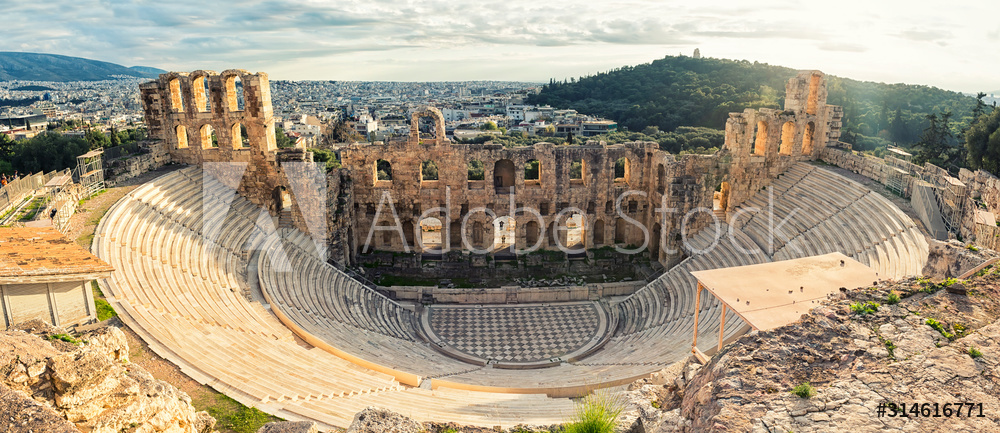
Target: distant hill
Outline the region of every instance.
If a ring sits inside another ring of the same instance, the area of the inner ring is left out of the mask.
[[[650,63],[624,67],[590,76],[564,81],[552,81],[530,99],[531,103],[576,109],[582,113],[612,118],[631,131],[642,131],[652,125],[663,131],[672,131],[681,126],[723,128],[729,112],[739,112],[746,108],[779,108],[783,106],[785,83],[796,74],[796,70],[755,62],[708,58],[697,59],[684,56],[669,56]],[[928,86],[866,82],[827,75],[828,103],[844,106],[843,140],[854,143],[856,149],[884,148],[887,143],[894,142],[905,146],[916,142],[927,124],[926,115],[952,111],[952,130],[957,133],[971,120],[971,113],[976,104],[975,98],[959,93]]]
[[[90,81],[110,79],[116,76],[128,76],[144,78],[153,78],[164,71],[154,68],[141,66],[127,67],[112,63],[76,57],[39,53],[13,52],[0,52],[0,81],[21,80],[66,82],[64,81]]]

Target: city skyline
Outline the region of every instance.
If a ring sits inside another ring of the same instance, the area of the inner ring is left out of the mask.
[[[1000,40],[1000,23],[987,20],[998,12],[989,4],[950,8],[946,17],[930,7],[898,2],[823,4],[774,0],[748,7],[708,1],[696,5],[636,0],[583,5],[557,1],[540,5],[527,2],[480,3],[471,6],[439,1],[413,2],[372,1],[361,4],[334,5],[298,0],[279,0],[229,4],[211,4],[181,1],[169,3],[88,1],[25,5],[8,9],[9,24],[6,50],[40,52],[85,57],[132,66],[138,65],[177,70],[241,68],[267,72],[276,80],[442,81],[499,80],[540,82],[581,76],[678,54],[691,55],[696,47],[707,57],[742,59],[801,69],[819,69],[827,73],[860,80],[930,85],[965,92],[1000,90],[1000,79],[993,74],[1000,62],[988,53]]]

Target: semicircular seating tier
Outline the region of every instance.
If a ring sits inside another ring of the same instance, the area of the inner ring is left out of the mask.
[[[273,230],[259,218],[259,208],[237,196],[217,182],[202,182],[201,170],[191,167],[169,173],[143,185],[116,203],[101,220],[93,244],[93,251],[117,269],[101,286],[123,321],[146,341],[154,352],[180,367],[185,374],[247,405],[290,420],[312,420],[329,427],[349,425],[355,413],[373,405],[389,408],[422,421],[445,420],[480,426],[560,423],[574,411],[571,399],[550,398],[542,394],[503,394],[441,388],[435,390],[406,386],[389,375],[365,368],[302,342],[261,303],[243,297],[252,280],[246,279],[253,252]],[[228,209],[220,230],[204,230],[203,213]],[[403,333],[407,327],[364,325],[366,319],[358,315],[359,325]],[[402,338],[366,331],[395,341]]]
[[[769,208],[767,198],[773,196],[773,221],[780,222],[772,243],[767,235],[772,220],[766,214],[746,212],[732,228],[722,223],[718,241],[712,228],[700,231],[688,242],[690,256],[629,297],[594,304],[604,325],[582,330],[567,328],[584,347],[557,345],[534,351],[554,355],[575,350],[579,357],[556,358],[548,369],[500,369],[447,354],[450,342],[435,339],[448,333],[447,323],[428,333],[421,321],[433,316],[419,306],[394,301],[326,262],[313,239],[295,229],[275,229],[266,213],[211,178],[203,182],[201,169],[187,167],[151,181],[119,201],[101,222],[95,240],[94,251],[117,269],[105,283],[105,291],[126,320],[160,355],[178,364],[190,376],[242,401],[287,419],[312,419],[330,425],[346,426],[353,414],[375,401],[421,420],[451,421],[475,425],[548,424],[562,421],[573,410],[570,400],[543,395],[573,395],[598,387],[630,382],[689,356],[697,287],[691,271],[746,265],[840,251],[868,265],[888,279],[917,274],[927,259],[927,243],[913,222],[888,200],[830,171],[807,164],[797,164],[738,209]],[[722,308],[713,296],[702,296],[699,307],[699,333],[718,333]],[[724,334],[729,339],[748,329],[741,320],[727,319]],[[466,336],[461,342],[463,353],[482,354],[485,349]],[[258,285],[267,302],[248,301],[244,296],[252,285]],[[536,305],[535,315],[555,317],[559,312],[546,305]],[[698,347],[707,352],[717,343],[704,338]],[[213,221],[208,230],[203,220]]]

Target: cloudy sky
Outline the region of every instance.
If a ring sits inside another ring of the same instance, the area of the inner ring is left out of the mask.
[[[368,1],[250,0],[230,4],[209,0],[173,0],[55,0],[43,2],[0,1],[5,21],[0,51],[30,51],[79,56],[128,65],[145,65],[174,70],[241,68],[267,72],[275,79],[401,80],[411,81],[488,79],[538,81],[578,76],[700,49],[704,56],[753,60],[802,69],[820,69],[828,73],[864,80],[926,84],[965,92],[1000,90],[1000,5],[994,0],[940,2],[881,0],[823,2],[790,0],[716,1],[631,0],[607,2],[575,0],[492,0]]]

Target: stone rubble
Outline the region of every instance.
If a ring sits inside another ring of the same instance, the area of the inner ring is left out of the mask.
[[[37,404],[41,409],[32,409],[25,405],[17,406],[26,411],[51,413],[71,423],[66,426],[94,433],[148,432],[207,433],[214,431],[215,419],[204,412],[196,412],[191,405],[190,397],[164,381],[157,380],[147,372],[128,363],[128,345],[124,334],[119,328],[107,327],[84,333],[78,337],[70,337],[66,331],[40,324],[19,325],[18,330],[0,331],[0,393],[14,393]],[[25,428],[7,431],[63,431],[49,426],[44,415]],[[23,328],[48,337],[49,342],[37,335],[26,333]],[[57,338],[73,338],[74,342],[61,341]]]

